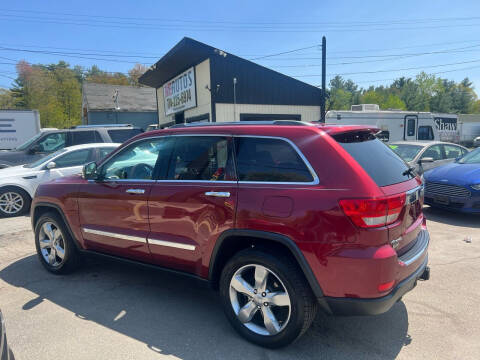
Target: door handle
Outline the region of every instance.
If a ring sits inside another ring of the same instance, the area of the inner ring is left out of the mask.
[[[145,192],[145,190],[143,189],[130,189],[126,190],[126,193],[133,194],[144,194]]]
[[[205,195],[208,196],[217,197],[221,197],[225,198],[230,197],[230,192],[215,192],[211,191],[209,192],[205,192]]]

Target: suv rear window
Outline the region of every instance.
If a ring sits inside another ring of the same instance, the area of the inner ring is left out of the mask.
[[[139,134],[142,133],[142,129],[111,129],[113,130],[108,130],[108,133],[111,138],[112,142],[117,143],[122,143]]]
[[[101,138],[97,131],[73,131],[72,134],[72,145],[77,145],[86,144],[90,143],[101,142]]]
[[[346,133],[333,136],[336,141],[356,160],[375,182],[380,187],[394,184],[406,181],[414,177],[410,172],[407,172],[408,168],[407,164],[385,144],[376,138],[373,134],[365,132],[356,132],[354,133]]]
[[[259,138],[239,137],[235,139],[235,147],[237,155],[237,169],[239,181],[272,182],[311,182],[314,180],[312,175],[306,165],[297,152],[288,142],[280,139],[266,138]]]

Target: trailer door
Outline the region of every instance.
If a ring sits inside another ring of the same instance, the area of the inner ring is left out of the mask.
[[[404,140],[417,140],[417,136],[418,118],[416,115],[406,115],[404,121]]]

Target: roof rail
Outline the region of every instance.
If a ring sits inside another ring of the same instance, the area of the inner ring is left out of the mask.
[[[314,126],[314,124],[300,121],[292,120],[273,120],[271,121],[245,121],[223,122],[199,122],[183,124],[176,124],[167,128],[171,128],[169,129],[176,128],[187,128],[191,127],[212,126],[229,126],[236,125],[234,126],[243,125],[272,125],[295,126]]]
[[[93,125],[82,125],[72,126],[71,129],[92,128],[96,128],[111,127],[133,127],[133,125],[131,124],[95,124]]]

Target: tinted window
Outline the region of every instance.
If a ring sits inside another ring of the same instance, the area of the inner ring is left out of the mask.
[[[131,179],[144,180],[153,179],[153,171],[160,151],[162,146],[162,141],[161,137],[156,139],[149,139],[141,142],[135,143],[124,149],[112,157],[102,168],[101,172],[105,180]]]
[[[386,186],[406,181],[414,177],[409,173],[405,171],[409,169],[405,162],[393,151],[386,145],[377,139],[372,134],[366,133],[349,133],[333,136],[347,152],[356,160],[375,182],[379,186]]]
[[[411,118],[406,121],[408,121],[407,126],[407,136],[414,136],[415,134],[416,120]]]
[[[98,141],[102,142],[100,137],[97,133],[97,131],[74,131],[70,134],[72,134],[72,141],[73,145],[79,145],[83,144],[94,143]]]
[[[90,149],[79,150],[70,152],[66,154],[55,159],[54,161],[56,164],[56,168],[63,168],[68,167],[81,166],[88,162],[90,155]]]
[[[193,180],[216,181],[228,181],[235,180],[232,152],[232,139],[230,138],[215,136],[183,136],[176,137],[174,149],[171,157],[167,179],[174,180]]]
[[[235,139],[235,147],[237,155],[237,167],[238,177],[240,181],[272,182],[311,182],[314,180],[312,175],[302,159],[293,147],[287,142],[280,139],[239,137]]]
[[[420,126],[418,130],[418,139],[421,140],[434,140],[433,128],[430,126]]]
[[[440,145],[435,145],[428,147],[422,155],[421,158],[433,158],[433,160],[438,161],[436,160],[441,160],[443,159],[442,150]]]
[[[122,143],[135,136],[143,132],[139,129],[130,129],[126,128],[128,129],[115,129],[109,130],[107,131],[112,141],[110,142],[121,143]]]
[[[42,152],[51,152],[64,148],[66,143],[66,133],[52,133],[48,135],[45,135],[47,136],[41,138],[39,142],[35,145],[39,145],[39,151]]]

